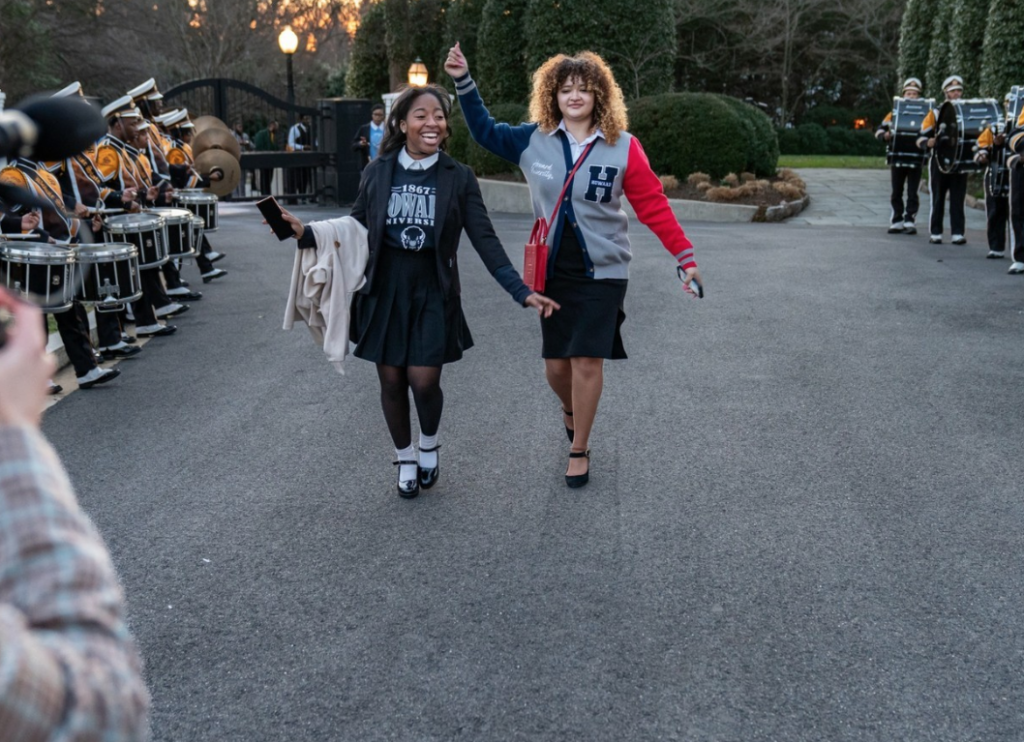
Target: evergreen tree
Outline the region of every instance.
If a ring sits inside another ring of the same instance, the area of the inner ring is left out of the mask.
[[[385,9],[384,2],[369,2],[352,44],[351,56],[345,83],[345,91],[348,96],[379,100],[382,94],[390,91],[388,51],[385,41]]]
[[[408,0],[409,12],[409,50],[410,56],[404,63],[404,74],[417,56],[428,69],[428,78],[430,82],[446,85],[449,80],[444,72],[442,48],[446,54],[449,45],[445,44],[446,34],[446,12],[447,0]]]
[[[951,28],[956,0],[939,0],[933,18],[931,44],[928,58],[926,91],[939,102],[944,97],[941,87],[943,81],[951,74],[960,74],[951,69]]]
[[[980,88],[983,46],[988,14],[989,0],[957,0],[954,9],[950,43],[951,49],[951,70],[963,77],[965,91],[971,98],[979,95]]]
[[[480,25],[478,45],[478,61],[467,54],[473,73],[478,82],[488,104],[504,102],[527,103],[530,92],[530,72],[526,59],[526,45],[523,28],[528,0],[486,0]]]
[[[932,22],[939,0],[908,0],[901,24],[900,45],[899,83],[910,77],[918,77],[927,87],[929,83],[927,72],[933,27]]]
[[[649,0],[640,4],[629,0],[611,0],[598,4],[585,0],[528,0],[525,25],[527,42],[527,66],[531,71],[556,53],[575,54],[586,49],[598,53],[610,64],[627,97],[664,92],[670,89],[676,45],[672,0]]]
[[[443,75],[443,63],[447,56],[448,49],[458,41],[464,54],[471,64],[479,67],[478,44],[478,36],[481,31],[481,27],[485,4],[485,0],[450,0],[445,12],[445,36],[438,67],[439,75]]]
[[[1013,85],[1024,85],[1024,55],[1021,51],[1021,40],[1024,36],[1024,7],[1017,3],[1011,3],[1004,0],[993,0],[988,12],[988,20],[983,47],[983,62],[981,78],[981,91],[983,95],[1001,99]]]

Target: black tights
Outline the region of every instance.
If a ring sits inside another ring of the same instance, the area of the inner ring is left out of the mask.
[[[410,413],[408,391],[411,387],[422,434],[429,436],[437,433],[443,408],[443,392],[440,386],[441,367],[414,366],[400,367],[378,364],[377,368],[381,387],[381,403],[387,426],[397,449],[404,449],[412,444]]]

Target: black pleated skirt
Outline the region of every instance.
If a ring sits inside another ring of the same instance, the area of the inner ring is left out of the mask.
[[[463,351],[473,347],[473,341],[457,296],[446,301],[439,284],[434,250],[408,251],[382,246],[373,292],[367,294],[356,294],[352,303],[352,316],[350,320],[350,340],[355,343],[354,356],[375,363],[401,367],[416,366],[439,366],[462,359]]]
[[[560,304],[562,308],[545,319],[541,318],[542,340],[542,357],[548,359],[579,357],[590,357],[610,359],[627,359],[621,336],[621,325],[625,321],[624,302],[628,283],[627,279],[594,279],[589,277],[581,248],[569,224],[565,222],[552,276],[546,282],[544,294]]]

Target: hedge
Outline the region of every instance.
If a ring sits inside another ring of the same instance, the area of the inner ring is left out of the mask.
[[[766,178],[775,175],[780,152],[778,138],[772,122],[764,112],[754,106],[729,96],[721,95],[719,97],[737,113],[742,121],[742,131],[741,135],[746,143],[746,163],[744,170]]]
[[[805,123],[795,128],[778,130],[779,147],[782,154],[826,155],[881,156],[885,154],[885,144],[874,137],[873,131],[865,130],[855,130],[847,127],[837,126],[823,127],[815,123]]]
[[[691,172],[704,172],[716,179],[731,173],[743,172],[748,160],[748,144],[738,133],[745,130],[744,118],[721,96],[707,93],[669,93],[637,99],[629,105],[630,131],[639,138],[655,172],[661,175],[672,175],[684,180]]]
[[[470,166],[478,176],[483,176],[507,173],[519,173],[519,166],[490,153],[473,141],[460,108],[455,105],[449,122],[452,133],[448,143],[448,152],[453,158]],[[496,121],[517,125],[526,118],[528,111],[526,104],[500,103],[491,106],[489,110]]]

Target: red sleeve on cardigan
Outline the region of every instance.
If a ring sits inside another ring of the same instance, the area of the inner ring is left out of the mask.
[[[662,183],[652,170],[648,159],[637,137],[631,137],[627,166],[623,181],[624,194],[641,222],[651,230],[685,270],[696,267],[692,245],[679,224],[664,194]]]

